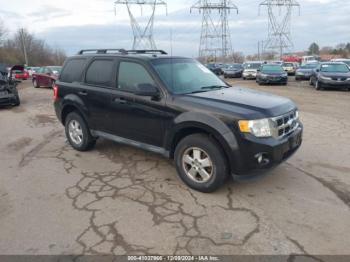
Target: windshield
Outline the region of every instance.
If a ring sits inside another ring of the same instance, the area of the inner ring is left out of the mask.
[[[261,65],[261,63],[247,63],[249,64],[245,64],[244,68],[247,69],[259,69]]]
[[[228,86],[219,78],[203,65],[196,61],[192,59],[182,58],[170,58],[168,59],[161,59],[153,60],[152,63],[155,69],[164,83],[165,83],[170,92],[174,94],[186,94],[198,92],[204,92],[209,91],[215,89],[220,89]]]
[[[62,69],[62,67],[56,66],[57,67],[53,66],[51,67],[47,67],[49,68],[55,73],[60,73]]]
[[[231,69],[237,69],[235,70],[239,69],[242,69],[242,65],[236,64],[234,65],[230,65],[226,68]]]
[[[291,63],[284,63],[283,66],[286,67],[292,67],[295,66]]]
[[[281,66],[277,65],[264,65],[263,67],[262,65],[261,72],[264,73],[283,73],[285,72]]]
[[[344,64],[325,64],[321,66],[321,72],[333,72],[344,73],[348,73],[350,70],[348,66]]]
[[[300,69],[313,69],[317,68],[318,64],[316,63],[312,63],[314,64],[307,64],[303,66],[300,67]]]

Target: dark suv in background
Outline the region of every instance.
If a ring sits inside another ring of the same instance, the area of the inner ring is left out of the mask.
[[[212,192],[222,185],[230,174],[243,176],[257,171],[271,168],[290,157],[301,146],[303,126],[300,121],[296,105],[288,99],[269,94],[236,87],[230,87],[207,68],[195,60],[188,58],[167,56],[164,51],[128,51],[122,50],[83,50],[77,55],[69,58],[65,63],[61,74],[54,88],[54,104],[57,116],[65,127],[67,139],[74,149],[84,151],[91,149],[99,137],[130,145],[163,155],[174,160],[180,178],[190,187],[201,192]]]

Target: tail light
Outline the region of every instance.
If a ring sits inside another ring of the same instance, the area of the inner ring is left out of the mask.
[[[53,96],[54,101],[57,101],[59,99],[59,95],[58,91],[59,91],[58,85],[54,85],[53,90],[54,93]]]

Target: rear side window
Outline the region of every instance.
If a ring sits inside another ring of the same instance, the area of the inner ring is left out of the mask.
[[[113,74],[114,66],[114,60],[102,59],[98,59],[100,60],[95,60],[92,62],[87,70],[86,75],[86,83],[94,85],[111,87],[112,85]]]
[[[120,89],[129,92],[134,92],[138,90],[138,86],[141,84],[150,84],[154,86],[156,85],[152,77],[142,65],[132,62],[121,62],[119,67],[118,82],[118,89]]]
[[[80,59],[72,59],[68,61],[63,69],[61,74],[60,77],[60,81],[68,83],[79,82],[81,81],[83,71],[85,66],[86,61],[87,60],[82,58]]]

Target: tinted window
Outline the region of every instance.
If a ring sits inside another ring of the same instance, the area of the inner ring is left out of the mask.
[[[111,86],[112,84],[112,78],[114,66],[114,62],[115,61],[106,59],[100,60],[94,60],[91,64],[87,70],[86,75],[86,83],[95,85],[106,86]]]
[[[264,73],[283,73],[284,71],[282,67],[278,65],[265,65],[261,67],[261,72]]]
[[[321,71],[323,72],[327,72],[344,73],[348,73],[350,70],[347,65],[343,64],[325,64],[321,65]]]
[[[76,82],[80,82],[85,65],[86,61],[87,60],[83,58],[81,59],[72,59],[68,61],[63,69],[62,73],[60,77],[60,81],[68,83]]]
[[[118,82],[118,89],[121,89],[130,92],[134,92],[138,90],[138,86],[141,84],[150,84],[154,86],[156,86],[155,82],[145,68],[141,65],[136,63],[130,62],[121,62],[119,67]]]

